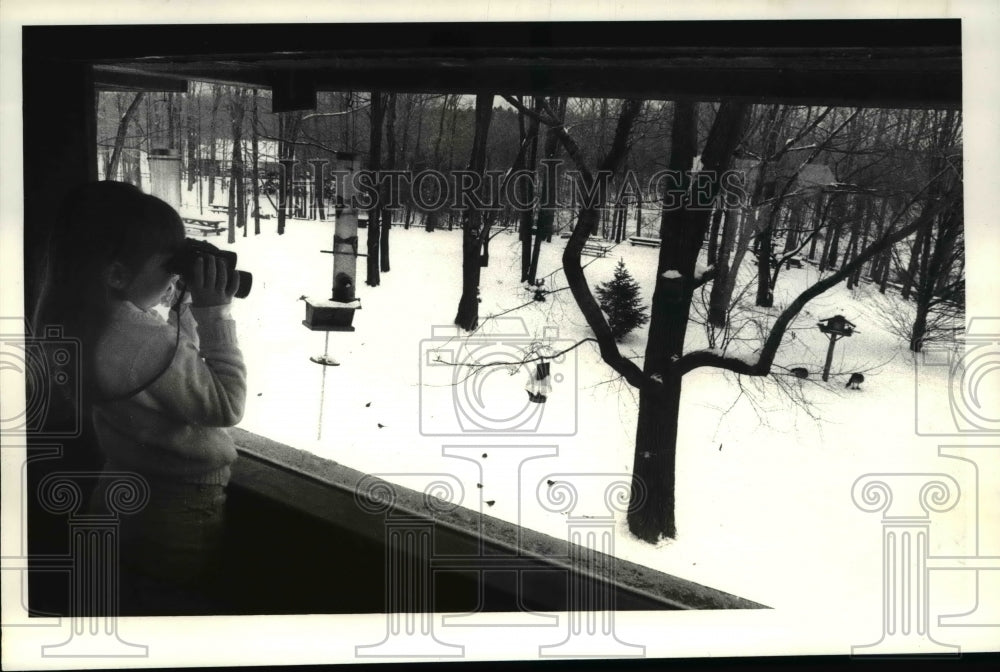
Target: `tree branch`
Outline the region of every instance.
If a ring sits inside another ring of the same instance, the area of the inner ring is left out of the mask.
[[[550,115],[543,115],[525,106],[513,96],[503,95],[504,99],[524,114],[551,128],[576,165],[584,182],[588,187],[592,184],[593,178],[582,152],[579,147],[569,135],[563,123],[555,118],[551,110],[543,100],[542,104]]]
[[[751,363],[737,357],[730,357],[706,350],[691,352],[681,357],[676,364],[676,370],[681,375],[700,367],[708,366],[728,370],[742,375],[764,376],[769,374],[775,356],[789,324],[809,301],[835,286],[866,263],[870,258],[911,235],[948,205],[949,198],[940,198],[926,205],[920,215],[913,222],[890,234],[892,227],[923,194],[945,171],[941,171],[928,182],[895,217],[888,227],[886,235],[882,239],[871,244],[851,262],[843,265],[839,271],[807,288],[778,316],[767,337],[756,362]]]
[[[571,291],[576,302],[596,337],[602,359],[633,386],[641,387],[645,381],[642,371],[631,359],[624,357],[618,348],[610,327],[591,291],[581,264],[581,252],[586,240],[598,222],[598,213],[596,207],[592,205],[581,209],[577,219],[578,223],[568,241],[562,256],[563,268]],[[642,101],[626,100],[622,107],[612,146],[604,160],[600,164],[603,170],[615,171],[627,151],[628,135],[642,107]],[[574,160],[581,161],[583,156],[574,156],[579,150],[562,128],[554,128],[558,138]],[[585,164],[577,163],[585,179],[593,180]]]

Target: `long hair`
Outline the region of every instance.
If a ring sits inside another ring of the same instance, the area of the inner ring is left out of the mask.
[[[37,335],[45,334],[47,328],[59,327],[64,337],[78,339],[80,344],[82,389],[87,398],[93,392],[93,355],[97,341],[107,324],[114,297],[106,281],[106,273],[112,263],[119,262],[132,273],[138,272],[149,258],[158,253],[172,253],[179,249],[185,236],[182,220],[171,206],[127,183],[104,181],[84,185],[70,194],[60,206],[54,228],[50,231],[44,264],[44,277],[32,321],[33,332]]]

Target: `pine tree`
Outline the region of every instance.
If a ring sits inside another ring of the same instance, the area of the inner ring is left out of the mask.
[[[620,341],[633,330],[649,321],[646,307],[640,297],[639,286],[625,267],[623,260],[620,260],[615,270],[613,279],[609,282],[601,283],[596,289],[600,305],[608,317],[613,336]]]

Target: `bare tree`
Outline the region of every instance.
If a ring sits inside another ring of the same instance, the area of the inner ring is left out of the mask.
[[[534,209],[528,205],[534,203],[534,184],[532,180],[521,180],[517,184],[519,191],[519,196],[522,206],[520,210],[518,232],[521,245],[521,282],[529,281],[532,255],[532,230],[534,226]],[[537,144],[539,124],[536,116],[527,117],[523,112],[519,110],[519,131],[521,152],[518,159],[515,163],[515,170],[524,170],[535,172],[537,165]],[[535,108],[539,110],[540,104],[536,101]]]
[[[240,226],[245,226],[246,221],[244,183],[243,179],[244,167],[241,149],[245,108],[245,91],[241,89],[236,89],[231,92],[229,105],[230,109],[232,148],[229,191],[228,240],[231,243],[235,242],[235,229]]]
[[[886,228],[882,236],[860,251],[852,261],[804,290],[773,320],[754,358],[730,355],[714,350],[683,351],[693,292],[714,278],[711,272],[696,272],[696,263],[708,226],[709,210],[689,207],[693,199],[688,197],[679,207],[664,208],[661,244],[645,358],[642,368],[619,351],[606,320],[591,293],[580,262],[580,252],[587,236],[600,222],[595,208],[581,208],[575,229],[563,255],[564,270],[572,294],[595,335],[602,359],[631,385],[640,391],[632,485],[628,522],[631,533],[648,542],[676,535],[674,497],[676,444],[683,376],[700,367],[720,368],[742,376],[767,377],[771,372],[777,352],[791,323],[808,302],[838,284],[874,256],[907,237],[940,212],[944,202],[923,199],[925,188],[910,200],[924,202],[918,218],[901,225],[902,213],[909,211],[909,203]],[[719,179],[742,135],[748,109],[744,102],[724,101],[719,107],[700,156],[703,170],[709,178],[710,196],[718,196]],[[675,103],[669,166],[678,175],[684,194],[691,185],[690,172],[697,149],[695,104],[686,101]],[[584,181],[594,180],[572,138],[549,116],[543,120],[556,128],[561,142],[576,163]],[[609,157],[621,158],[626,142],[617,138],[602,166],[619,165]],[[627,134],[631,124],[626,103],[616,135]],[[929,185],[942,178],[940,173],[929,180]],[[516,107],[518,101],[505,97]]]
[[[380,285],[380,276],[379,267],[381,256],[380,250],[381,220],[384,203],[382,198],[376,198],[368,213],[366,269],[367,268],[366,284],[373,287]],[[369,169],[376,174],[381,168],[382,139],[383,125],[385,113],[385,96],[380,92],[374,90],[371,94],[370,121],[369,159]]]
[[[385,204],[391,201],[395,202],[397,194],[390,194],[389,189],[393,188],[391,183],[385,185],[380,189],[382,205],[382,232],[380,250],[380,264],[382,272],[390,272],[389,238],[393,217],[393,212],[385,208]],[[385,167],[388,172],[395,169],[397,159],[396,130],[396,93],[390,93],[387,98],[386,105],[386,141],[387,145]]]
[[[484,240],[488,239],[489,230],[484,224],[482,210],[476,207],[465,207],[463,217],[462,293],[454,323],[467,331],[473,331],[478,325],[479,284],[481,269],[481,257]],[[485,172],[487,139],[492,115],[492,105],[495,94],[478,94],[476,98],[475,117],[475,130],[471,155],[468,169],[482,176]]]
[[[284,235],[287,215],[291,210],[291,202],[294,195],[290,186],[293,177],[296,147],[296,141],[300,131],[302,119],[302,111],[288,113],[278,113],[278,159],[282,166],[279,172],[277,222],[277,234]]]
[[[253,89],[252,93],[251,110],[252,119],[251,123],[252,143],[251,147],[252,159],[252,199],[253,209],[252,213],[254,220],[254,231],[255,235],[260,235],[260,204],[259,139],[258,94],[257,90]]]
[[[540,205],[534,228],[534,238],[526,281],[530,284],[535,284],[541,245],[542,241],[551,237],[555,215],[555,209],[550,206],[550,201],[554,200],[554,193],[558,187],[554,182],[556,178],[552,170],[543,169],[541,178]],[[542,154],[544,160],[550,161],[555,158],[558,145],[558,139],[554,128],[549,128],[546,133]],[[554,113],[554,120],[562,123],[565,118],[567,100],[566,96],[550,101],[549,105]]]
[[[137,92],[119,122],[113,149],[110,157],[105,167],[105,177],[110,180],[115,178],[117,174],[120,159],[128,132],[129,126],[144,97],[144,92]]]

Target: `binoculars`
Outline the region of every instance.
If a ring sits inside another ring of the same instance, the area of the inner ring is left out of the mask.
[[[239,287],[235,297],[244,299],[250,292],[253,279],[251,273],[236,269],[237,261],[237,253],[230,251],[222,250],[206,241],[199,241],[188,238],[183,241],[181,248],[168,264],[168,270],[185,278],[190,278],[196,259],[205,256],[223,258],[231,279],[233,273],[239,274]]]

